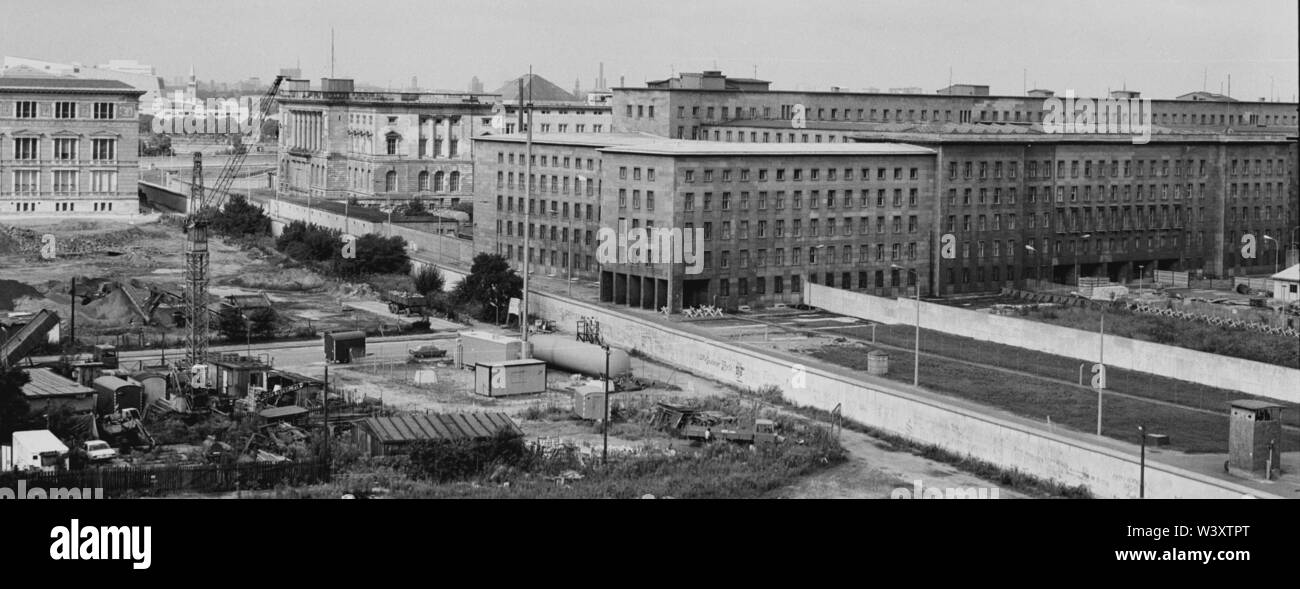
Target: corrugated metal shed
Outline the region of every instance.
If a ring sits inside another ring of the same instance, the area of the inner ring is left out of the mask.
[[[517,433],[523,433],[518,427],[505,413],[488,413],[419,414],[365,419],[362,425],[378,442],[385,444],[398,444],[426,440],[446,440],[486,438],[496,435],[502,428]]]
[[[21,388],[26,397],[55,397],[93,395],[95,391],[74,381],[61,377],[47,368],[37,368],[26,371],[32,380]]]

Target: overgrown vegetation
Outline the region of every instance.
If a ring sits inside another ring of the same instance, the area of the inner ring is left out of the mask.
[[[1300,348],[1292,338],[1264,333],[1227,328],[1170,317],[1134,313],[1120,306],[1107,310],[1106,329],[1108,334],[1232,357],[1256,361],[1293,368],[1300,368]],[[1037,307],[1024,310],[1023,318],[1086,331],[1098,331],[1101,311],[1078,307],[1056,308]]]
[[[506,316],[510,299],[522,297],[522,278],[511,269],[504,257],[498,254],[480,253],[474,257],[470,274],[457,285],[452,297],[453,301],[479,320],[496,322]]]
[[[375,274],[408,273],[410,268],[406,241],[400,236],[385,237],[375,234],[368,234],[358,237],[355,244],[355,258],[344,258],[342,254],[344,245],[341,232],[298,221],[288,224],[276,241],[276,249],[299,262],[312,264],[323,273],[328,273],[351,277]]]
[[[277,328],[277,316],[274,310],[270,308],[257,308],[244,311],[234,307],[224,307],[219,315],[218,324],[218,329],[222,336],[228,341],[237,343],[252,340],[265,340],[275,336]]]

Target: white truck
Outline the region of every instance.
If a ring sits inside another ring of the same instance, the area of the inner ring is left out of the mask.
[[[15,470],[35,470],[54,471],[68,466],[67,461],[69,450],[50,430],[30,430],[26,431],[13,432],[12,438],[13,466]]]

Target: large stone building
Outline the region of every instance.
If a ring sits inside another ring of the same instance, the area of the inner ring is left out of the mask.
[[[381,203],[418,198],[434,206],[450,206],[473,197],[472,138],[491,131],[493,106],[498,96],[481,94],[354,92],[352,80],[323,78],[320,89],[309,89],[305,81],[286,81],[279,94],[281,129],[280,136],[279,186],[283,192],[337,200],[354,198],[363,203]]]
[[[138,110],[141,91],[117,80],[96,80],[50,76],[42,77],[0,77],[0,218],[25,215],[128,215],[139,213],[137,192],[138,168]]]
[[[533,148],[532,199],[524,199],[526,168],[524,137],[518,135],[478,137],[476,194],[490,196],[475,201],[476,242],[506,257],[519,269],[526,254],[532,272],[562,277],[579,279],[600,281],[602,300],[654,309],[713,304],[729,306],[799,302],[801,280],[891,294],[922,277],[922,292],[928,292],[931,213],[924,204],[933,201],[934,150],[899,144],[780,145],[725,144],[672,140],[641,134],[535,135]],[[627,252],[637,230],[680,230],[681,240],[657,259],[652,245],[643,262]],[[613,242],[601,255],[602,229]],[[701,250],[695,250],[694,232],[699,230]],[[525,230],[532,236],[525,255]]]
[[[1138,140],[1134,132],[1064,133],[1044,125],[1050,91],[1035,90],[1030,96],[988,96],[983,88],[954,88],[936,95],[770,91],[767,81],[725,78],[715,71],[651,83],[645,88],[615,88],[612,134],[535,134],[534,197],[541,201],[533,217],[533,271],[564,275],[571,270],[578,279],[600,279],[602,300],[660,309],[716,303],[726,307],[796,301],[802,279],[879,294],[896,294],[918,277],[923,295],[989,292],[1039,279],[1070,283],[1085,275],[1124,280],[1162,270],[1186,270],[1216,277],[1271,269],[1271,251],[1294,240],[1300,224],[1296,156],[1297,104],[1195,99],[1133,101],[1149,119],[1150,135]],[[478,249],[503,253],[518,266],[523,259],[523,137],[480,137],[476,210]],[[648,227],[704,230],[701,275],[682,273],[683,264],[639,264],[598,256],[602,229],[619,234]],[[1240,240],[1253,236],[1260,254],[1243,258]],[[1139,94],[1125,89],[1106,100],[1135,100]]]

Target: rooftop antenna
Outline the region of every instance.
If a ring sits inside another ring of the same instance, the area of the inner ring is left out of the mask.
[[[1231,97],[1231,74],[1228,74],[1227,79],[1227,92],[1226,96]]]
[[[331,28],[331,45],[330,68],[330,77],[333,78],[335,77],[335,35],[334,30],[335,29]]]
[[[1207,66],[1204,70],[1203,79],[1203,92],[1207,90],[1208,78],[1208,68]]]
[[[949,90],[951,93],[951,88],[953,84],[953,70],[951,66],[950,66],[949,70],[949,74],[948,83]]]
[[[1027,95],[1027,68],[1024,68],[1022,74],[1022,95]]]
[[[757,66],[755,63],[753,66],[753,78],[757,79],[758,77],[757,70]]]

